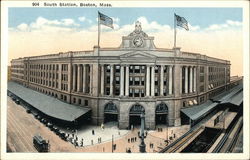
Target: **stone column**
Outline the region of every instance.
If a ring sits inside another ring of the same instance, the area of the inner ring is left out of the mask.
[[[73,78],[73,86],[72,90],[75,91],[76,85],[76,65],[74,63],[73,68],[73,76],[72,74]]]
[[[126,65],[126,74],[125,87],[125,96],[129,96],[129,65]]]
[[[185,93],[188,93],[188,68],[189,67],[185,66]]]
[[[193,89],[193,68],[191,65],[190,69],[190,73],[189,78],[190,76],[189,87],[189,92],[192,93]]]
[[[193,87],[193,92],[196,92],[196,85],[197,87],[196,80],[196,67],[192,68],[194,69],[193,73],[194,75],[194,79],[193,83],[194,83],[193,85],[194,89]]]
[[[62,74],[62,64],[57,64],[59,65],[58,78],[58,89],[61,90]]]
[[[81,74],[80,64],[77,65],[78,70],[77,75],[77,92],[80,92],[80,82],[81,76],[80,72]]]
[[[173,81],[172,83],[173,76],[172,78],[173,72],[172,74],[173,69],[172,71],[172,66],[169,66],[169,95],[173,94],[172,93],[172,85]]]
[[[73,89],[71,88],[72,86],[72,65],[70,62],[67,66],[68,70],[68,92],[69,92]],[[69,99],[69,101],[70,101],[70,100]]]
[[[150,96],[150,66],[145,66],[147,67],[146,78],[146,96]]]
[[[120,66],[120,96],[124,96],[124,66]]]
[[[114,65],[112,65],[114,64],[110,65],[110,96],[113,96],[113,89],[114,91],[113,87],[114,73]]]
[[[82,81],[83,85],[82,83],[83,87],[81,88],[83,88],[82,92],[85,93],[86,93],[86,80],[87,76],[86,71],[86,66],[87,65],[83,64],[83,74],[82,79],[83,77],[83,83]]]
[[[105,65],[101,64],[101,95],[104,95],[104,66]]]
[[[155,96],[155,66],[152,66],[151,69],[151,96]]]
[[[160,96],[163,96],[163,92],[164,80],[164,65],[161,65],[160,74]]]
[[[89,94],[91,94],[91,95],[94,93],[92,92],[93,91],[93,64],[91,64],[89,66],[90,67],[89,79],[91,80],[89,81]],[[96,67],[96,68],[98,68]],[[97,69],[97,70],[99,70]]]

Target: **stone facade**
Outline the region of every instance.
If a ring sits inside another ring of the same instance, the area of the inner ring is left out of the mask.
[[[104,122],[109,116],[117,119],[120,128],[126,128],[135,122],[140,112],[142,106],[145,110],[146,128],[154,129],[159,120],[168,126],[178,126],[181,124],[180,117],[180,109],[203,103],[213,96],[225,90],[230,81],[230,62],[225,60],[218,59],[195,53],[182,52],[180,48],[166,49],[156,48],[153,41],[155,37],[151,37],[144,33],[139,22],[137,22],[135,29],[132,33],[127,36],[122,37],[122,44],[117,48],[100,48],[96,46],[90,51],[69,52],[49,55],[22,58],[11,60],[11,66],[12,80],[43,93],[52,96],[68,103],[92,108],[92,122],[99,125]],[[164,106],[157,108],[161,110],[156,111],[157,106]]]

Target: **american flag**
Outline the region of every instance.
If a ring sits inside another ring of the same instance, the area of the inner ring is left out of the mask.
[[[98,12],[100,23],[101,24],[102,24],[109,27],[113,29],[114,28],[113,25],[113,19],[99,12]]]
[[[188,23],[186,19],[185,18],[175,14],[175,18],[177,23],[177,26],[179,26],[186,29],[188,31],[189,30],[188,25]]]

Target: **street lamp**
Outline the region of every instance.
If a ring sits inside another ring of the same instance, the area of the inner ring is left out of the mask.
[[[139,149],[141,153],[145,153],[146,151],[146,145],[144,141],[144,137],[145,139],[147,135],[147,131],[145,135],[144,136],[145,121],[145,111],[142,107],[141,116],[141,129],[139,133],[138,131],[138,136],[141,140],[141,142],[139,146]]]

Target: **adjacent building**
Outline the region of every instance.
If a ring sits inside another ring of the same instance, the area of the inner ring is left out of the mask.
[[[154,37],[149,36],[142,30],[140,22],[136,22],[134,31],[127,36],[122,37],[122,42],[120,46],[116,48],[100,48],[96,46],[90,51],[78,51],[38,56],[20,58],[11,60],[11,68],[12,80],[37,91],[53,97],[65,102],[76,105],[80,107],[89,107],[91,110],[91,119],[94,124],[98,124],[105,123],[109,121],[117,121],[119,128],[127,128],[133,125],[140,124],[140,114],[143,107],[145,111],[146,128],[154,129],[157,124],[164,124],[168,126],[177,126],[181,125],[180,112],[181,108],[191,107],[205,102],[212,97],[225,90],[230,82],[230,61],[210,57],[197,53],[191,53],[182,51],[178,48],[169,49],[157,48],[154,44]]]

